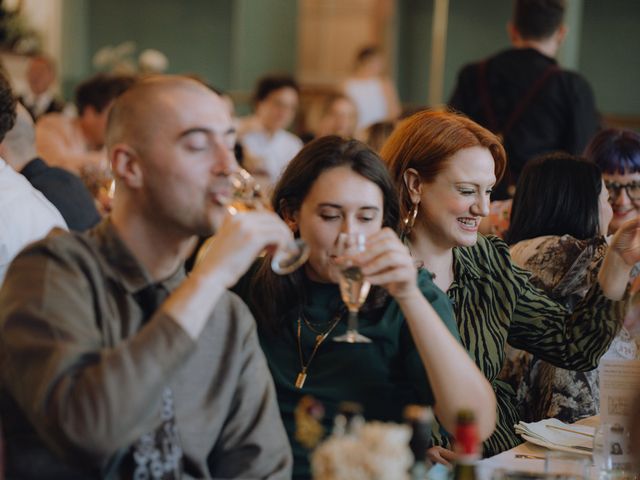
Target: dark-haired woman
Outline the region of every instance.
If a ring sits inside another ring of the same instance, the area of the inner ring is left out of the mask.
[[[497,377],[503,366],[505,343],[527,350],[556,365],[576,370],[594,369],[618,330],[625,306],[624,297],[632,265],[640,258],[640,219],[624,224],[614,237],[599,273],[599,279],[570,315],[564,307],[531,284],[528,274],[512,263],[507,245],[496,237],[478,235],[479,220],[488,214],[491,190],[504,171],[506,162],[504,149],[496,136],[464,116],[446,112],[424,111],[400,123],[383,148],[381,155],[388,165],[401,195],[401,212],[406,221],[408,245],[414,257],[436,275],[434,281],[452,299],[462,342],[495,389],[498,405],[498,420],[496,431],[484,445],[484,454],[490,456],[513,447],[521,442],[512,427],[519,419],[512,389]],[[437,448],[431,452],[433,460],[445,462],[455,456],[447,449]],[[449,440],[444,436],[436,440],[444,447],[449,447]]]
[[[510,250],[513,262],[532,273],[531,282],[571,312],[597,280],[597,274],[607,249],[605,235],[612,217],[612,211],[600,170],[594,163],[563,153],[545,155],[528,163],[519,179],[513,206],[511,224],[505,239],[511,246]],[[534,421],[552,417],[571,423],[581,418],[597,414],[599,402],[597,370],[582,372],[558,368],[524,351],[507,347],[506,362],[501,378],[510,383],[516,392],[521,420]],[[610,347],[611,356],[635,358],[636,348],[627,331],[622,329]]]
[[[375,152],[361,142],[330,136],[312,141],[292,160],[274,190],[272,206],[293,231],[309,244],[311,251],[308,263],[287,277],[275,276],[266,260],[241,281],[236,290],[250,307],[257,321],[259,335],[276,387],[281,413],[294,452],[294,478],[309,477],[308,453],[330,429],[338,404],[343,401],[359,402],[367,419],[400,421],[403,408],[410,403],[432,404],[445,427],[454,429],[456,412],[463,407],[471,407],[477,414],[480,436],[485,439],[495,427],[495,398],[489,384],[455,338],[455,326],[450,303],[424,270],[418,272],[408,251],[395,232],[398,221],[398,201],[396,191],[385,167]],[[366,234],[366,250],[355,258],[365,277],[373,286],[359,316],[361,333],[371,339],[371,343],[337,343],[333,338],[346,332],[345,311],[338,287],[340,264],[335,248],[339,234],[349,232]]]

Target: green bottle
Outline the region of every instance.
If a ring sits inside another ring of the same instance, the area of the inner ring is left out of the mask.
[[[427,450],[430,446],[431,440],[431,429],[433,418],[431,408],[419,405],[408,405],[405,409],[403,414],[405,421],[412,429],[412,436],[409,445],[414,457],[414,462],[409,472],[411,480],[426,480],[428,469],[426,460],[427,454]]]
[[[477,430],[477,426],[473,412],[469,410],[461,410],[457,416],[457,422],[455,436],[455,440],[456,452],[458,456],[453,473],[453,480],[476,480],[476,464],[480,457],[480,444]]]

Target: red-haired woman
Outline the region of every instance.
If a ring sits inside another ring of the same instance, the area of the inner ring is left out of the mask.
[[[520,443],[513,427],[518,418],[512,389],[497,378],[503,364],[505,343],[530,352],[559,367],[575,370],[589,370],[594,368],[619,329],[625,306],[623,302],[631,268],[640,258],[640,219],[635,219],[621,227],[613,238],[599,274],[599,279],[571,314],[531,284],[527,273],[513,264],[506,243],[493,236],[485,237],[477,233],[480,220],[488,214],[491,190],[505,170],[506,160],[504,149],[495,135],[463,116],[447,112],[422,111],[400,123],[381,151],[401,194],[401,207],[405,220],[406,240],[414,258],[435,274],[434,283],[447,293],[453,304],[461,340],[494,388],[498,403],[498,424],[495,432],[484,444],[484,455],[491,456]],[[454,456],[445,448],[438,447],[431,451],[433,460],[445,462]],[[438,437],[436,445],[449,446],[446,437]]]

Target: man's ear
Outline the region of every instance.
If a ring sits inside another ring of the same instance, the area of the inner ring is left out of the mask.
[[[143,183],[143,174],[138,156],[134,149],[125,144],[118,144],[111,148],[110,158],[112,170],[115,178],[133,189],[142,187]]]
[[[421,178],[419,174],[416,170],[412,168],[408,168],[403,174],[403,179],[412,203],[419,203],[422,193],[422,182]]]
[[[514,22],[508,21],[506,27],[507,33],[509,37],[510,41],[513,46],[517,45],[521,39],[520,35],[517,29],[513,23]]]
[[[568,32],[569,28],[565,24],[561,24],[559,28],[556,31],[554,35],[558,46],[560,46],[564,41]]]

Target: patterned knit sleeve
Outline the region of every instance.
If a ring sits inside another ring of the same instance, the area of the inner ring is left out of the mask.
[[[512,263],[505,244],[498,240],[493,242],[513,285],[517,297],[507,340],[513,347],[528,351],[556,366],[566,369],[580,371],[592,370],[597,367],[600,359],[619,330],[623,319],[626,300],[614,301],[607,298],[602,291],[598,282],[594,283],[585,296],[575,307],[573,313],[568,312],[562,305],[549,298],[545,293],[532,285],[526,272]]]

